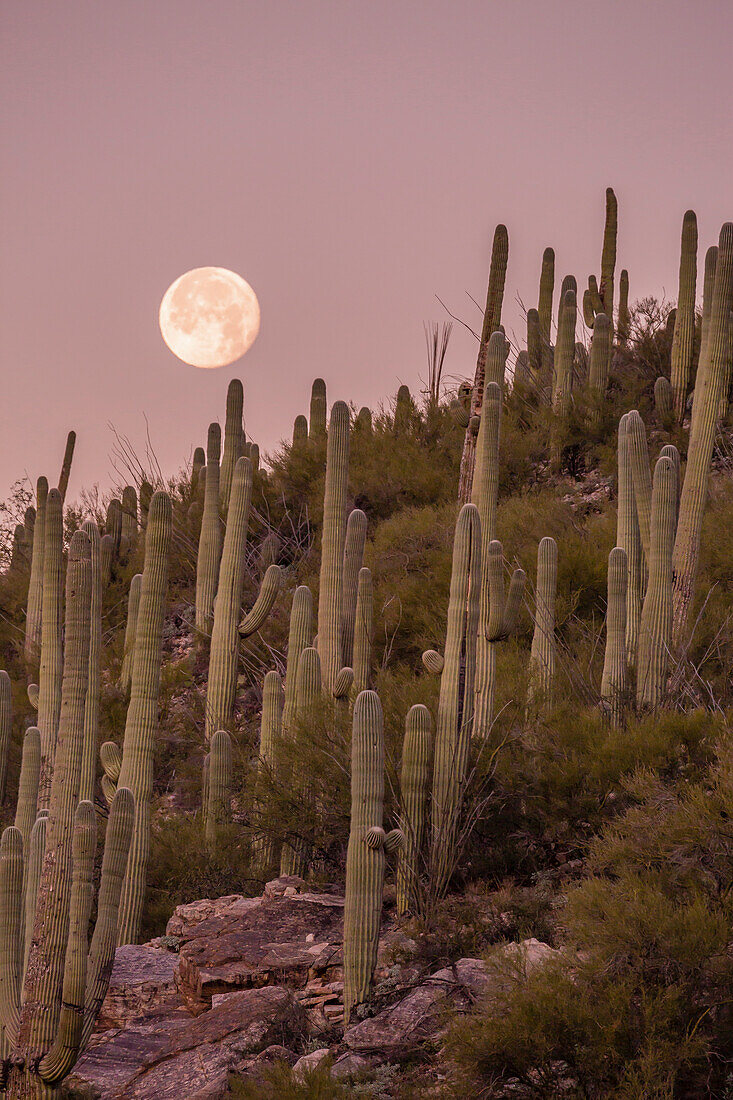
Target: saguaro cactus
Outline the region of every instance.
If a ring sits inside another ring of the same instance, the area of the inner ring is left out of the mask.
[[[489,734],[493,717],[496,675],[496,646],[515,632],[525,586],[525,572],[520,568],[514,569],[507,594],[505,591],[503,548],[499,540],[491,540],[482,556],[482,612],[479,619],[479,630],[476,662],[474,736],[485,739]]]
[[[21,767],[14,825],[20,832],[23,840],[24,852],[26,852],[32,829],[36,820],[38,804],[38,791],[41,762],[41,744],[39,730],[35,727],[29,727],[24,735],[22,753]]]
[[[345,402],[337,401],[332,408],[328,435],[318,612],[318,648],[321,659],[324,689],[333,694],[337,678],[343,666],[341,644],[343,585],[343,566],[346,532],[346,503],[349,463],[349,411]]]
[[[382,707],[378,695],[372,691],[364,691],[357,697],[354,708],[352,737],[351,802],[350,832],[347,853],[344,922],[344,1017],[347,1024],[354,1006],[368,1000],[377,954],[382,911],[385,862],[385,850],[399,847],[403,837],[398,829],[386,835],[383,828],[384,777],[384,748]]]
[[[596,421],[600,412],[600,401],[605,395],[608,382],[611,352],[611,324],[608,317],[603,313],[598,313],[595,318],[590,353],[588,382],[591,391],[595,396],[599,404],[596,410]]]
[[[68,434],[58,485],[58,490],[60,494],[62,503],[65,499],[69,481],[76,439],[76,433],[72,430]]]
[[[307,419],[303,414],[299,414],[294,420],[292,444],[293,451],[302,450],[306,447],[308,438],[308,423]]]
[[[625,429],[631,467],[634,495],[644,555],[648,565],[650,550],[650,533],[652,484],[645,424],[636,409],[626,415]]]
[[[540,385],[542,378],[542,345],[543,339],[541,323],[538,311],[530,308],[527,312],[527,351],[529,375],[530,381],[536,386]]]
[[[561,462],[565,434],[564,421],[570,410],[573,376],[573,368],[575,349],[575,333],[577,312],[575,292],[571,289],[566,291],[562,299],[562,307],[559,317],[557,342],[554,354],[553,389],[552,403],[555,416],[552,444],[552,464],[558,470]]]
[[[212,632],[207,690],[205,726],[208,741],[218,729],[231,730],[239,651],[239,639],[238,628],[242,602],[242,593],[246,563],[247,532],[252,489],[252,469],[248,458],[241,457],[237,461],[232,480],[228,516],[220,569]]]
[[[39,678],[38,723],[41,739],[42,767],[39,794],[39,804],[42,809],[48,807],[55,749],[61,708],[63,662],[62,618],[63,608],[63,528],[62,499],[59,490],[53,488],[48,494],[46,510],[46,530],[44,560],[43,606],[41,656]]]
[[[433,750],[433,723],[429,710],[423,704],[415,704],[408,710],[403,746],[400,779],[401,808],[400,829],[404,838],[404,843],[399,855],[397,873],[397,909],[400,914],[416,909],[420,867],[426,830]]]
[[[313,634],[313,603],[311,591],[308,586],[302,585],[296,588],[291,609],[287,650],[284,703],[282,726],[286,733],[291,730],[296,708],[297,674],[299,658],[302,651],[311,645]]]
[[[289,717],[292,724],[285,732],[290,742],[295,744],[294,766],[286,769],[289,774],[282,777],[291,782],[296,797],[301,804],[307,804],[312,798],[310,779],[301,762],[301,753],[298,748],[298,743],[314,706],[322,690],[321,662],[317,650],[306,646],[300,653],[297,668],[295,710]],[[308,855],[306,842],[300,837],[291,844],[284,843],[281,854],[281,874],[291,874],[304,875],[307,869]]]
[[[101,564],[101,542],[99,529],[93,520],[86,520],[81,527],[90,539],[91,561],[90,639],[89,648],[89,675],[85,706],[84,738],[80,787],[80,800],[93,802],[94,796],[99,735],[99,711],[101,687],[102,635],[102,587]]]
[[[629,278],[627,269],[622,269],[619,282],[619,300],[617,320],[617,340],[619,345],[623,347],[627,344],[629,338],[630,328],[629,297]]]
[[[505,225],[497,225],[493,241],[487,296],[469,413],[470,417],[480,415],[483,403],[486,365],[490,336],[501,326],[501,313],[509,248],[508,233]],[[475,453],[476,438],[469,421],[464,440],[459,481],[459,502],[464,503],[470,501]]]
[[[435,761],[432,801],[432,859],[439,891],[446,889],[453,870],[456,855],[457,835],[473,721],[474,690],[481,568],[481,534],[479,514],[475,505],[467,504],[460,511],[455,530],[444,658],[436,720]]]
[[[206,457],[204,449],[198,445],[194,451],[192,461],[191,482],[190,493],[191,501],[198,498],[199,480],[201,473],[205,468],[206,462]],[[147,505],[149,508],[149,500]]]
[[[138,504],[136,491],[134,486],[128,485],[123,490],[121,504],[122,509],[121,522],[121,556],[124,560],[134,548],[137,539],[138,525]]]
[[[219,424],[211,423],[208,434],[205,497],[198,551],[197,564],[195,621],[197,630],[204,634],[210,633],[213,622],[213,610],[219,569],[222,540],[219,513],[219,466],[221,435]]]
[[[309,440],[314,443],[324,439],[326,434],[327,408],[326,383],[322,378],[316,378],[312,385],[310,407]]]
[[[654,395],[655,409],[659,423],[663,428],[668,429],[671,427],[674,417],[674,393],[670,382],[665,376],[661,375],[655,380],[654,391]]]
[[[347,523],[342,574],[341,660],[343,665],[351,667],[353,663],[355,624],[359,574],[362,564],[367,528],[367,517],[361,509],[353,509],[349,515]]]
[[[702,359],[706,347],[714,292],[718,253],[718,245],[713,245],[707,249],[705,258],[703,282],[703,305],[701,323],[701,338],[699,359]]]
[[[606,644],[600,694],[612,723],[617,726],[623,722],[623,712],[627,691],[626,628],[626,602],[628,578],[628,564],[625,550],[617,546],[610,551],[608,562],[607,587]]]
[[[618,214],[616,197],[612,188],[606,188],[606,212],[601,262],[601,273],[599,287],[599,293],[602,300],[603,311],[611,321],[614,315],[614,276],[617,246],[617,230]]]
[[[544,250],[541,269],[538,303],[538,311],[542,344],[542,364],[543,382],[548,382],[552,369],[552,354],[551,331],[555,267],[555,250],[549,247]]]
[[[235,467],[238,459],[244,455],[245,436],[243,422],[244,389],[241,380],[235,378],[230,381],[227,392],[225,432],[220,474],[220,502],[225,515],[228,509]]]
[[[30,575],[27,606],[25,638],[25,659],[28,664],[37,663],[41,638],[42,622],[42,602],[46,516],[48,489],[47,479],[41,476],[37,482],[36,497],[37,501],[36,518],[34,527]]]
[[[218,730],[211,737],[209,754],[208,793],[208,804],[206,808],[206,825],[205,829],[206,839],[210,844],[215,842],[221,826],[228,824],[231,819],[232,748],[231,737],[226,730]]]
[[[122,691],[129,692],[131,684],[132,667],[137,619],[142,579],[142,574],[137,574],[131,579],[128,597],[128,605],[123,658],[121,666],[119,684]]]
[[[672,614],[672,562],[677,512],[677,477],[674,462],[669,458],[660,456],[655,466],[653,484],[651,523],[651,541],[649,561],[649,578],[640,623],[637,675],[637,705],[654,708],[662,701],[666,687],[666,678],[671,648]]]
[[[371,653],[373,630],[373,592],[371,571],[364,566],[359,572],[355,621],[353,656],[353,664],[354,678],[352,690],[355,696],[371,687]]]
[[[626,658],[630,668],[636,665],[638,630],[641,614],[642,545],[634,493],[632,469],[627,436],[628,413],[619,421],[617,449],[618,479],[617,532],[617,545],[625,551],[627,568],[626,609]]]
[[[674,641],[679,644],[685,632],[697,573],[702,525],[718,413],[729,350],[729,331],[731,307],[733,303],[733,223],[725,223],[720,232],[715,280],[707,338],[698,366],[695,384],[686,471],[681,495],[673,564],[674,576]]]
[[[556,655],[555,622],[555,606],[557,579],[557,544],[553,538],[545,536],[540,542],[538,548],[534,627],[530,659],[529,703],[533,706],[538,699],[546,706],[551,705],[555,675]]]
[[[671,384],[675,417],[678,423],[682,423],[686,407],[689,381],[692,363],[695,332],[695,312],[698,236],[696,215],[691,209],[684,214],[682,229],[678,295],[671,353]]]
[[[154,740],[157,729],[162,647],[162,635],[172,517],[171,503],[167,493],[160,491],[155,493],[151,501],[146,532],[145,561],[138,612],[130,702],[127,714],[119,786],[130,788],[135,799],[135,824],[121,903],[118,934],[120,944],[136,942],[145,888],[150,836],[150,801],[152,792]]]
[[[12,734],[12,687],[9,674],[3,669],[0,673],[0,805],[4,801],[7,775],[8,756]]]
[[[258,768],[258,794],[254,805],[261,815],[264,804],[264,797],[262,793],[265,777],[272,779],[279,773],[277,756],[282,729],[284,698],[283,686],[279,673],[272,669],[264,677]],[[267,870],[274,864],[276,856],[275,845],[270,837],[260,832],[254,839],[254,855],[259,866]]]

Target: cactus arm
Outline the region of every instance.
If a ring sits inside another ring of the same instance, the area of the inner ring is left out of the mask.
[[[599,287],[599,292],[602,299],[603,311],[609,319],[613,319],[614,287],[614,275],[616,259],[618,213],[617,200],[612,188],[606,188],[606,211],[602,252],[601,259],[601,275]]]
[[[310,404],[309,441],[313,443],[326,438],[327,405],[326,384],[322,378],[316,378],[312,385]]]
[[[129,589],[126,627],[124,643],[124,653],[120,673],[119,685],[122,691],[130,692],[135,636],[142,578],[142,574],[135,574],[131,580]]]
[[[619,300],[617,318],[617,339],[620,346],[624,346],[628,343],[630,328],[629,297],[629,278],[627,269],[622,269],[619,282]]]
[[[285,734],[290,730],[295,713],[297,674],[298,664],[301,652],[311,644],[313,624],[313,603],[311,591],[308,586],[302,585],[296,588],[291,609],[286,665],[284,705],[282,719],[282,728]]]
[[[652,478],[650,469],[646,430],[643,420],[636,410],[632,410],[626,417],[626,437],[631,466],[633,489],[643,550],[648,565],[650,551],[650,532],[652,489]]]
[[[239,633],[246,638],[258,631],[264,624],[271,611],[280,589],[282,582],[282,569],[276,565],[270,565],[266,571],[255,603],[239,625]]]
[[[40,477],[37,482],[36,496],[37,500],[36,517],[33,534],[31,566],[28,592],[24,654],[27,665],[35,664],[38,658],[42,627],[42,600],[45,541],[46,514],[48,491],[48,483],[46,477]]]

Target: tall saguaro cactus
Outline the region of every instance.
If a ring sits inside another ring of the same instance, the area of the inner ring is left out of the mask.
[[[350,428],[348,407],[343,401],[336,401],[332,408],[328,434],[318,611],[318,648],[321,660],[324,689],[333,694],[337,684],[337,678],[343,666],[342,647],[343,566],[347,521],[346,517]]]
[[[460,511],[455,530],[445,647],[436,722],[434,778],[432,796],[432,860],[439,892],[446,888],[454,868],[459,823],[473,721],[474,686],[481,572],[481,534],[479,514],[475,505],[467,504]]]
[[[164,491],[154,493],[150,506],[146,534],[145,560],[137,622],[130,701],[127,714],[119,786],[130,788],[135,800],[135,822],[120,911],[118,936],[120,944],[135,942],[138,934],[145,888],[150,838],[150,802],[152,793],[154,742],[157,730],[162,648],[162,636],[172,518],[171,500]]]
[[[682,423],[686,407],[688,387],[692,364],[695,332],[695,310],[698,236],[696,215],[691,209],[684,214],[682,229],[678,295],[671,353],[671,380],[675,418],[678,423]]]
[[[205,834],[207,842],[215,844],[220,827],[229,823],[231,816],[232,750],[231,738],[227,730],[219,730],[213,734],[210,741]]]
[[[693,401],[687,464],[680,502],[673,562],[674,586],[673,604],[674,642],[679,645],[685,633],[697,574],[702,526],[719,407],[730,347],[730,314],[733,303],[733,223],[724,223],[720,233],[715,279],[707,338],[698,366]]]
[[[36,497],[37,501],[36,516],[33,538],[31,564],[27,606],[25,638],[25,659],[28,664],[34,664],[38,659],[39,646],[41,641],[42,621],[42,603],[46,516],[48,489],[48,483],[46,477],[40,477],[37,482]]]
[[[62,498],[58,489],[51,489],[48,495],[46,510],[46,530],[44,560],[43,606],[41,656],[39,678],[38,727],[40,731],[42,760],[39,796],[39,807],[47,808],[50,795],[51,780],[61,707],[63,663],[63,531]]]
[[[80,800],[93,802],[96,776],[96,765],[99,736],[99,712],[101,688],[102,636],[102,600],[101,545],[100,532],[94,520],[86,520],[81,527],[90,539],[91,561],[90,639],[89,648],[89,676],[85,707],[84,738],[80,787]]]
[[[626,599],[626,657],[629,667],[635,666],[638,634],[642,603],[642,544],[634,493],[633,477],[627,435],[628,413],[619,421],[617,451],[618,478],[617,532],[616,544],[625,551],[627,574]]]
[[[496,228],[493,241],[487,295],[469,413],[471,417],[480,415],[483,403],[486,372],[486,365],[490,336],[501,326],[501,315],[509,248],[508,232],[505,226],[500,224]],[[475,455],[476,437],[469,420],[464,440],[459,480],[459,503],[467,503],[470,499]]]
[[[218,423],[211,423],[208,431],[206,477],[204,507],[197,559],[196,598],[195,620],[197,630],[204,634],[210,633],[213,622],[213,611],[219,568],[222,540],[219,513],[219,467],[221,434]]]
[[[479,629],[476,661],[474,735],[485,739],[489,734],[493,717],[496,677],[496,646],[515,632],[525,586],[525,573],[520,567],[513,571],[507,593],[505,590],[503,549],[500,541],[492,540],[482,554],[482,612],[479,619]],[[489,610],[484,618],[484,603]]]
[[[555,250],[548,246],[544,251],[542,260],[537,311],[539,319],[542,347],[542,358],[543,380],[545,384],[549,379],[552,367],[552,355],[551,332],[555,269]]]
[[[76,440],[76,434],[73,430],[68,433],[66,445],[59,478],[58,487],[62,502],[64,501],[68,487]]]
[[[433,723],[429,710],[423,704],[415,704],[408,710],[403,746],[400,779],[401,808],[400,829],[404,838],[404,843],[399,855],[397,874],[397,912],[403,914],[416,908],[420,867],[426,830],[433,750]]]
[[[309,442],[315,443],[325,438],[327,418],[327,405],[326,382],[321,378],[316,378],[312,385],[310,404]]]
[[[534,627],[530,659],[529,701],[531,706],[539,698],[545,706],[551,705],[555,675],[556,655],[555,622],[555,606],[557,579],[557,544],[552,537],[543,537],[538,548]]]
[[[119,684],[122,691],[126,692],[130,691],[135,637],[142,578],[142,574],[135,574],[131,580],[128,596],[128,604],[123,658],[121,666]]]
[[[368,1000],[374,968],[376,963],[382,912],[385,863],[385,851],[400,847],[402,837],[398,829],[386,835],[383,826],[384,778],[384,745],[382,708],[378,695],[372,691],[364,691],[356,699],[353,716],[351,773],[351,810],[349,842],[347,852],[344,921],[344,1016],[347,1024],[355,1006]]]
[[[638,706],[654,708],[661,702],[666,688],[666,678],[671,648],[672,616],[672,560],[677,514],[677,472],[672,458],[660,457],[657,461],[654,472],[651,519],[651,537],[649,563],[649,578],[640,622],[637,676],[637,702]]]
[[[602,302],[603,311],[611,322],[614,315],[614,275],[616,259],[618,213],[616,196],[612,188],[606,188],[606,212],[601,262],[601,270],[599,288],[599,292]]]
[[[235,467],[238,459],[244,455],[245,436],[243,422],[244,390],[241,380],[235,378],[230,381],[227,392],[224,444],[220,472],[220,497],[222,509],[226,515],[228,509]]]
[[[611,324],[608,317],[604,313],[600,313],[595,316],[591,346],[589,368],[589,387],[599,403],[605,394],[608,382],[611,352]],[[600,410],[600,403],[595,412],[595,418],[597,421]]]
[[[355,620],[353,658],[354,681],[352,689],[355,697],[361,691],[369,689],[371,685],[371,654],[373,631],[373,591],[371,570],[364,567],[359,571]]]
[[[627,269],[622,269],[619,282],[619,299],[617,319],[617,336],[618,344],[623,347],[628,343],[630,331],[629,292],[629,278]]]
[[[611,550],[608,560],[607,589],[606,644],[600,694],[613,725],[621,726],[627,689],[626,628],[626,606],[628,579],[628,566],[626,551],[618,546]]]
[[[4,801],[5,794],[9,748],[12,735],[12,687],[9,674],[3,669],[0,673],[0,805]]]
[[[347,520],[343,567],[342,596],[341,657],[342,665],[351,667],[353,663],[355,625],[359,572],[362,565],[367,527],[367,517],[361,509],[352,509]]]
[[[256,801],[256,808],[262,813],[264,801],[261,791],[266,777],[272,779],[278,774],[278,761],[277,757],[282,730],[284,699],[283,685],[279,673],[272,669],[264,677],[258,768],[258,785],[260,789]],[[258,865],[264,869],[269,869],[276,859],[275,846],[271,838],[261,833],[254,839],[254,851]]]
[[[289,717],[290,727],[284,730],[290,744],[296,746],[293,755],[293,766],[288,769],[288,779],[292,786],[298,801],[308,803],[312,797],[309,777],[300,760],[301,755],[298,744],[316,702],[322,691],[322,675],[320,658],[315,648],[307,646],[301,652],[298,660],[295,695],[295,708]],[[293,874],[304,875],[307,869],[308,857],[307,846],[301,836],[292,843],[284,843],[281,854],[281,874]]]

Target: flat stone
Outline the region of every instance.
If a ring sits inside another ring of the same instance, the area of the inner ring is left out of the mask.
[[[292,1071],[292,1075],[295,1080],[302,1083],[305,1079],[308,1072],[316,1069],[331,1053],[329,1048],[325,1047],[311,1052],[301,1057],[294,1065]]]
[[[188,936],[195,927],[203,921],[217,916],[223,912],[230,911],[242,903],[246,903],[244,909],[259,905],[262,899],[258,897],[254,898],[246,898],[241,895],[230,895],[214,899],[203,899],[179,906],[175,910],[166,927],[166,935],[175,937]]]
[[[302,1013],[288,990],[276,986],[242,991],[198,1018],[179,1013],[108,1033],[81,1058],[68,1082],[71,1086],[93,1088],[101,1100],[217,1100],[225,1096],[229,1074],[247,1072],[255,1062],[255,1055],[290,1038],[294,1041],[302,1034],[303,1020]]]
[[[323,975],[328,981],[342,978],[343,898],[327,894],[300,893],[292,896],[283,893],[255,899],[234,899],[228,905],[220,904],[212,916],[192,921],[178,920],[179,949],[176,985],[182,1000],[193,1014],[211,1007],[213,997],[236,990],[277,984],[300,990],[316,975]]]
[[[166,1006],[172,1006],[178,1000],[175,985],[175,976],[177,965],[177,956],[170,951],[149,945],[127,945],[117,948],[109,987],[96,1024],[96,1031],[123,1026],[131,1020]]]

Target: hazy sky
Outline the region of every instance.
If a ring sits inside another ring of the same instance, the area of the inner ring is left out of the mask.
[[[480,317],[468,294],[483,300],[494,225],[505,221],[511,242],[504,321],[519,332],[517,297],[535,305],[540,258],[546,244],[556,249],[558,278],[571,271],[581,280],[598,268],[606,185],[614,186],[619,202],[619,267],[629,268],[632,298],[648,293],[675,295],[682,214],[690,205],[698,212],[701,254],[733,212],[733,4],[728,0],[513,0],[256,0],[4,0],[1,19],[2,253],[0,291],[2,369],[0,494],[24,471],[56,483],[67,429],[79,433],[71,491],[110,477],[111,424],[141,446],[146,422],[164,471],[178,469],[223,411],[227,383],[234,374],[244,379],[247,432],[266,449],[291,433],[294,416],[306,411],[312,377],[325,376],[330,398],[373,404],[405,382],[417,389],[425,366],[423,321],[446,319],[435,295],[475,328]],[[262,308],[262,333],[244,360],[230,368],[204,372],[181,364],[164,346],[157,327],[158,302],[171,281],[188,268],[205,265],[232,267],[254,286]],[[453,375],[471,375],[477,350],[469,334],[455,326],[446,368]]]

